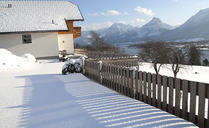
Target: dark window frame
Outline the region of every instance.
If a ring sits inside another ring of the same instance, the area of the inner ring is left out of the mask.
[[[30,34],[23,34],[22,36],[22,40],[23,44],[28,44],[32,43],[32,35]]]

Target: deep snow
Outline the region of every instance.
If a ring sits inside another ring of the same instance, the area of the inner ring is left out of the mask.
[[[177,74],[177,78],[188,80],[192,81],[205,83],[209,83],[209,77],[208,79],[209,73],[209,66],[194,66],[185,65],[181,66],[183,68],[181,68],[179,73]],[[140,63],[139,66],[139,70],[142,71],[146,72],[155,73],[154,69],[151,63]],[[161,75],[173,77],[174,76],[171,69],[171,65],[163,65],[160,70],[160,73]]]
[[[12,70],[13,71],[18,71],[31,68],[32,65],[36,63],[36,59],[33,55],[29,54],[28,53],[23,55],[20,57],[15,55],[9,51],[5,49],[1,48],[0,49],[0,72]]]
[[[114,127],[129,127],[177,127],[175,128],[194,126],[190,123],[183,120],[139,101],[125,97],[103,86],[93,82],[81,74],[61,75],[61,70],[64,63],[57,62],[55,59],[50,61],[44,61],[32,65],[33,67],[29,69],[16,72],[11,70],[0,72],[0,113],[1,113],[0,120],[0,128],[15,128],[19,127],[30,128],[82,128],[87,127],[91,128]]]

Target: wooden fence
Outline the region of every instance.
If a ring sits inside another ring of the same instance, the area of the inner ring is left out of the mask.
[[[209,97],[209,85],[207,84],[190,81],[187,80],[175,79],[171,77],[164,76],[138,71],[131,70],[128,67],[118,66],[106,63],[98,63],[97,61],[93,61],[85,60],[85,75],[90,78],[122,94],[130,97],[139,100],[168,112],[191,122],[202,128],[209,128],[209,111],[208,113],[209,107],[208,99]]]
[[[102,52],[94,51],[96,52],[92,51],[89,51],[85,49],[80,48],[82,49],[80,49],[76,48],[78,49],[74,49],[74,53],[78,54],[82,54],[88,56],[88,58],[94,59],[95,61],[95,59],[100,60],[117,60],[121,59],[119,60],[128,59],[133,59],[138,57],[136,56],[132,56],[125,54],[112,52],[110,51]]]
[[[124,58],[126,57],[115,57],[112,59],[105,59],[101,60],[103,64],[108,64],[120,66],[125,67],[138,66],[139,64],[139,58],[137,57],[130,56],[128,57]],[[94,60],[97,61],[99,60]]]
[[[88,58],[99,59],[110,59],[111,58],[112,59],[121,57],[119,58],[129,58],[132,56],[120,53],[111,52],[111,51],[102,52],[94,51],[96,52],[90,51],[88,51],[87,55],[88,53],[87,57],[88,55]]]
[[[79,54],[86,55],[87,56],[88,55],[88,51],[85,49],[80,49],[76,48],[78,49],[74,49],[74,53]]]

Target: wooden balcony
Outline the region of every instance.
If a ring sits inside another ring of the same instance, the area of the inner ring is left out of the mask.
[[[81,27],[74,27],[72,31],[73,31],[72,34],[73,32],[73,37],[74,39],[80,37],[81,35]]]
[[[74,39],[80,37],[81,35],[81,27],[74,27],[74,21],[67,21],[67,25],[69,29],[69,31],[65,32],[58,32],[58,34],[73,34],[73,37]]]
[[[64,32],[58,32],[58,34],[73,34],[73,37],[74,39],[80,37],[81,35],[81,27],[72,27],[74,28],[70,28],[70,31]]]

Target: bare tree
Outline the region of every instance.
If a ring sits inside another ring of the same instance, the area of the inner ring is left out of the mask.
[[[201,65],[200,58],[201,58],[201,54],[200,51],[195,47],[197,46],[192,45],[189,47],[188,54],[188,64],[191,65]]]
[[[170,48],[169,53],[169,63],[171,64],[171,68],[174,75],[174,78],[176,78],[178,73],[179,73],[180,69],[184,67],[183,64],[186,64],[187,52],[188,51],[184,48],[179,48],[173,47],[175,48]]]
[[[140,59],[147,62],[151,62],[153,65],[155,71],[157,75],[158,75],[163,64],[165,64],[169,62],[169,55],[168,57],[169,49],[169,45],[167,43],[159,42],[147,42],[147,43],[140,45],[141,50],[139,54]]]
[[[93,31],[91,31],[90,34],[90,36],[86,39],[93,45],[85,47],[88,49],[86,50],[97,51],[109,51],[118,52],[120,51],[119,48],[117,48],[113,46],[104,40],[100,35],[100,34],[97,33]]]
[[[178,48],[179,47],[172,47],[169,43],[159,42],[148,42],[144,44],[141,44],[140,47],[140,51],[139,56],[141,60],[147,62],[151,62],[157,75],[158,75],[162,66],[166,64],[170,64],[171,65],[171,69],[175,79],[181,68],[185,68],[184,64],[199,65],[200,63],[200,57],[201,55],[197,48],[194,46],[186,46]]]
[[[207,58],[206,57],[203,61],[203,66],[208,66],[209,64],[209,62]]]

